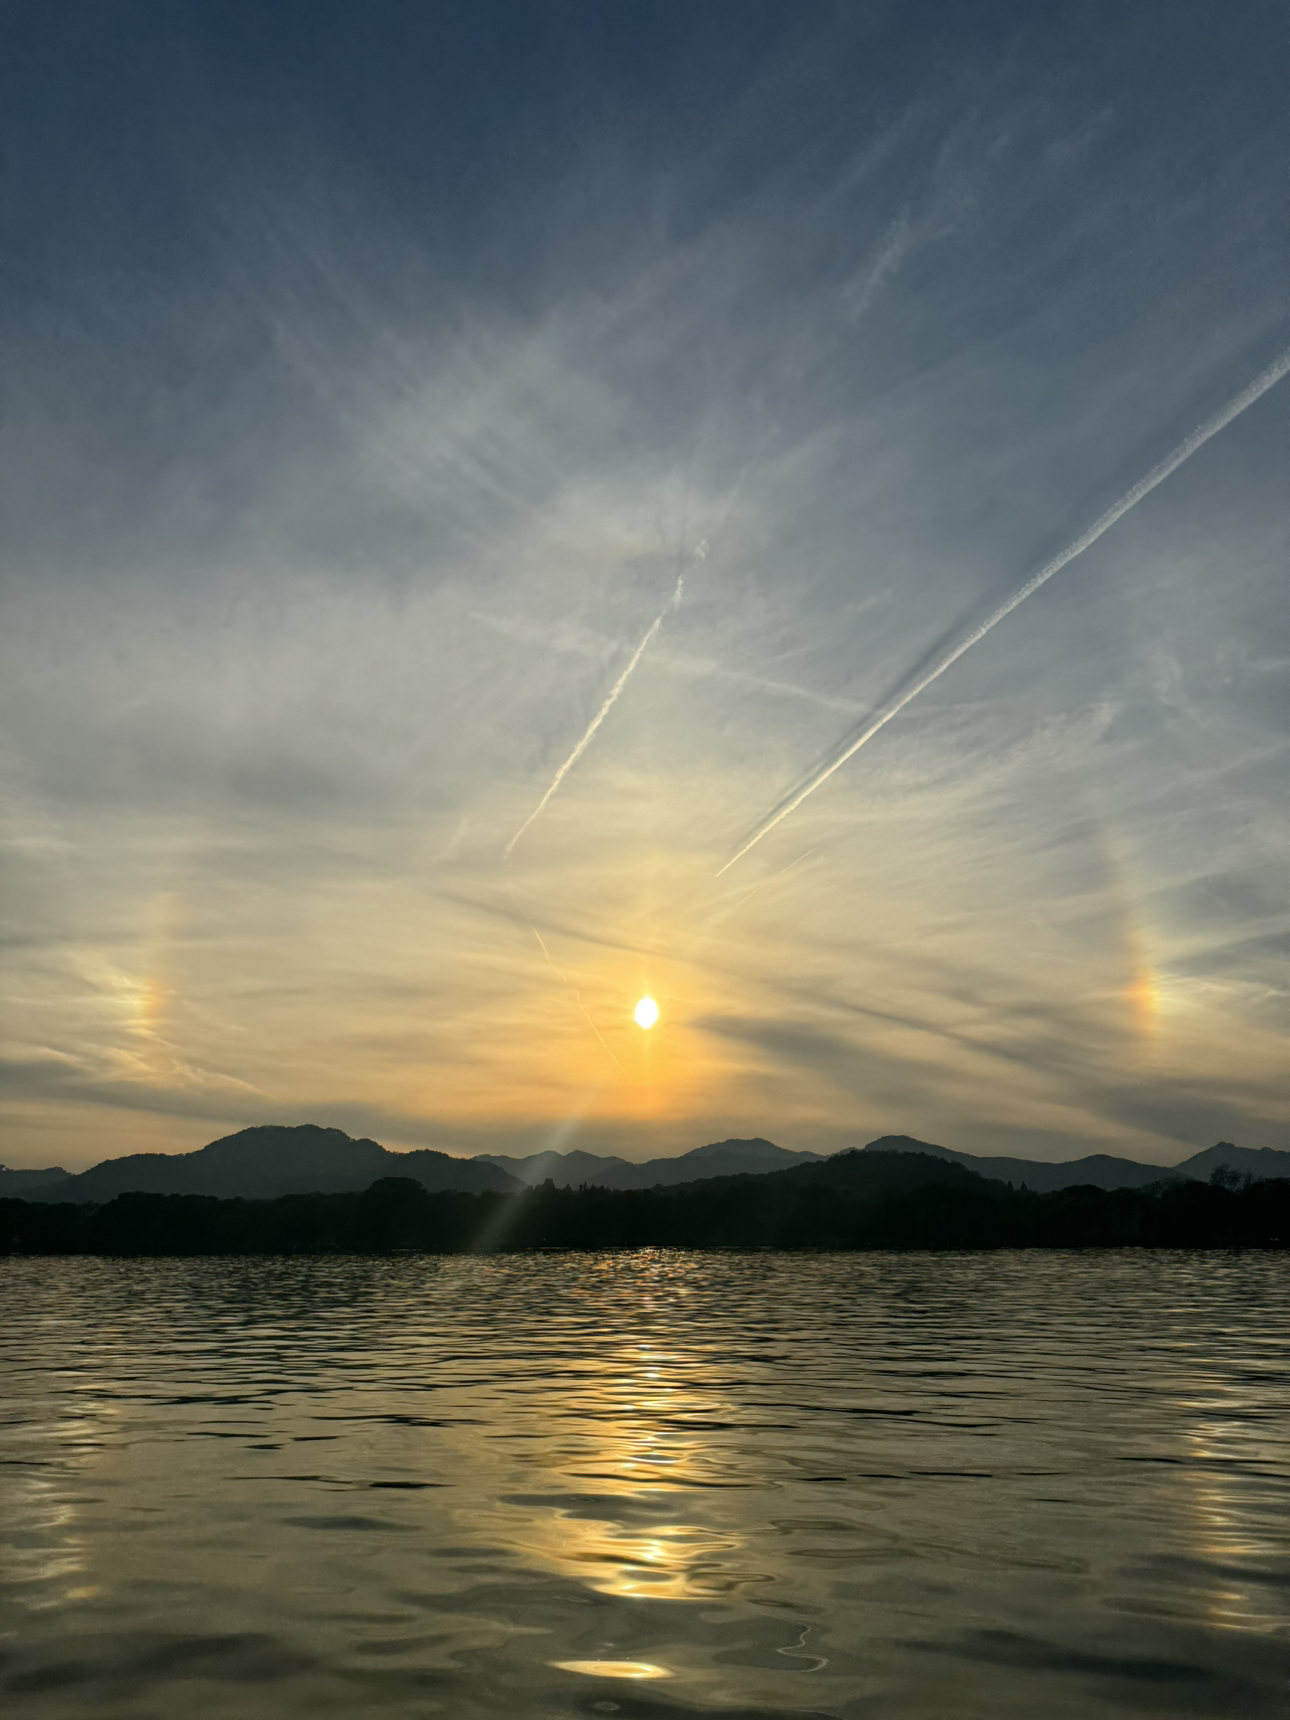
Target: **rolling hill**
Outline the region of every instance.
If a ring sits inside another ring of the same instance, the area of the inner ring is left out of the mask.
[[[354,1139],[338,1129],[307,1124],[294,1127],[272,1125],[248,1128],[188,1154],[137,1154],[105,1161],[82,1173],[23,1189],[22,1198],[46,1202],[103,1202],[125,1192],[192,1194],[270,1198],[287,1194],[359,1191],[383,1176],[411,1177],[431,1191],[512,1192],[520,1185],[497,1166],[425,1149],[397,1154],[366,1138]]]
[[[579,1151],[564,1153],[551,1151],[518,1158],[487,1154],[477,1155],[473,1162],[490,1164],[504,1170],[528,1187],[550,1180],[558,1187],[595,1186],[618,1189],[639,1189],[680,1184],[701,1179],[768,1172],[819,1160],[823,1155],[780,1148],[765,1139],[729,1139],[702,1146],[675,1157],[663,1157],[637,1162]]]

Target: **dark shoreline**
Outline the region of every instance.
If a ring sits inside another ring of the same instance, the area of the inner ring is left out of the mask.
[[[52,1204],[0,1198],[0,1254],[138,1256],[431,1253],[474,1254],[540,1250],[606,1251],[656,1247],[795,1251],[1058,1249],[1100,1248],[1281,1249],[1290,1246],[1290,1180],[1214,1183],[1166,1181],[1143,1188],[1107,1191],[1087,1185],[1042,1194],[996,1182],[914,1155],[877,1154],[853,1160],[844,1182],[792,1173],[726,1178],[646,1190],[568,1189],[546,1184],[520,1194],[430,1192],[411,1179],[384,1178],[362,1192],[280,1196],[275,1200],[127,1193],[101,1205]]]

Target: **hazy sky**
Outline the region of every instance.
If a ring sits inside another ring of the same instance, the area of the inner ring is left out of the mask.
[[[1290,25],[1274,3],[956,4],[720,1],[18,4],[0,26],[3,181],[0,667],[5,1163],[82,1165],[125,1150],[190,1149],[246,1123],[314,1121],[454,1153],[570,1146],[644,1157],[739,1133],[824,1151],[898,1131],[963,1149],[1061,1157],[1101,1149],[1169,1163],[1217,1140],[1286,1147],[1290,816],[1287,788],[1290,378],[1274,386],[972,648],[725,872],[732,854],[880,712],[1290,346]],[[644,992],[662,1011],[648,1034],[631,1017]]]

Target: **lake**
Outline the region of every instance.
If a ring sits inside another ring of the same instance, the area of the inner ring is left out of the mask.
[[[0,1259],[0,1696],[6,1716],[498,1716],[773,1716],[956,1717],[1277,1716],[1290,1712],[1290,1259],[1257,1253],[710,1254],[652,1251],[633,1254],[115,1261]]]

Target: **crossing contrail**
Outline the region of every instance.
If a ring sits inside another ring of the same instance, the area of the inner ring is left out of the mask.
[[[509,860],[519,839],[541,814],[559,788],[565,777],[585,752],[608,713],[617,700],[643,655],[659,631],[668,611],[678,605],[682,594],[683,578],[679,576],[672,596],[639,643],[631,658],[576,746],[557,771],[545,793],[532,812],[511,838],[504,851],[504,858]]]
[[[1015,609],[1072,560],[1084,552],[1131,509],[1211,439],[1290,372],[1290,348],[1286,349],[1234,398],[1189,434],[1182,442],[1081,535],[1044,566],[957,645],[884,707],[832,760],[816,772],[804,786],[766,818],[718,872],[719,877],[795,809],[904,708]]]

